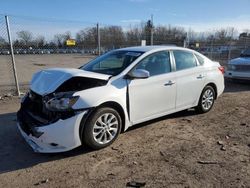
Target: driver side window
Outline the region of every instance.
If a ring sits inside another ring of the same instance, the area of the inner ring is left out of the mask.
[[[151,74],[149,75],[152,76],[163,74],[166,73],[171,72],[171,70],[170,57],[169,52],[165,51],[160,51],[162,52],[157,52],[148,56],[145,58],[140,62],[136,65],[135,69],[142,69],[147,71]]]

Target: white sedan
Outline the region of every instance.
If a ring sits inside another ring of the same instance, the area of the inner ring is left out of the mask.
[[[47,153],[68,151],[81,145],[85,145],[95,149],[103,148],[113,143],[121,132],[136,124],[189,108],[195,107],[199,113],[204,113],[210,111],[216,98],[223,93],[224,87],[223,69],[218,62],[214,62],[199,53],[195,51],[184,48],[169,46],[147,46],[145,47],[134,47],[115,50],[107,53],[91,61],[78,69],[68,69],[56,68],[40,71],[33,75],[30,90],[22,100],[20,109],[17,114],[18,118],[18,127],[25,140],[28,142],[35,152]]]
[[[250,49],[246,49],[240,56],[241,57],[233,59],[228,62],[227,70],[225,73],[225,77],[230,79],[243,80],[250,80]]]

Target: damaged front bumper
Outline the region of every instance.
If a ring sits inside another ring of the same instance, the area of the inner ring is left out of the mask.
[[[25,97],[21,104],[21,107],[17,114],[17,118],[18,122],[17,125],[22,135],[35,152],[44,153],[51,153],[68,151],[81,145],[81,140],[79,132],[80,128],[81,122],[85,120],[89,111],[87,109],[80,111],[73,111],[62,113],[52,113],[42,110],[43,106],[37,95],[37,99],[32,101],[29,97]]]
[[[88,111],[84,111],[74,116],[64,120],[61,119],[54,123],[44,126],[37,126],[32,125],[32,126],[25,124],[25,122],[19,118],[17,125],[22,135],[28,144],[32,147],[35,152],[44,153],[51,153],[68,151],[81,145],[81,141],[79,133],[79,129],[82,119],[87,112]]]

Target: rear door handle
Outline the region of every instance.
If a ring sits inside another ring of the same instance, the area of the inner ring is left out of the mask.
[[[205,77],[204,75],[200,75],[195,78],[200,79],[201,79]]]
[[[166,86],[170,86],[176,83],[170,80],[168,82],[163,85]]]

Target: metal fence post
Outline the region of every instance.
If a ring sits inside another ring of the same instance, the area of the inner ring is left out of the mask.
[[[101,53],[100,40],[100,32],[99,23],[97,23],[97,39],[98,43],[97,41],[98,45],[98,54],[100,57]]]
[[[19,97],[20,95],[20,93],[18,81],[16,70],[15,60],[14,55],[13,46],[11,36],[9,22],[8,16],[6,14],[5,18],[7,31],[8,37],[10,48],[11,53],[12,65],[13,72],[15,81],[16,91],[16,93]]]
[[[210,59],[214,58],[213,57],[213,46],[214,48],[213,41],[213,37],[212,35],[211,40],[210,53]]]
[[[228,54],[228,60],[227,58],[228,62],[231,58],[231,43],[230,41]]]
[[[150,41],[150,45],[153,45],[153,40],[154,42],[153,35],[154,30],[153,21],[153,13],[151,16],[151,31],[150,29],[151,34]]]

